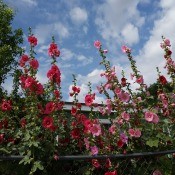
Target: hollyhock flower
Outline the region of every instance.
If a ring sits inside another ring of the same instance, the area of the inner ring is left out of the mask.
[[[103,51],[104,54],[108,53],[108,50],[106,49],[104,50]]]
[[[72,106],[71,113],[74,117],[75,116],[77,112],[77,108]]]
[[[57,161],[59,158],[59,156],[55,154],[54,157],[55,160]]]
[[[130,117],[130,116],[127,112],[123,111],[125,112],[122,112],[121,116],[124,120],[129,121]]]
[[[48,55],[52,57],[52,56],[59,57],[60,55],[60,51],[57,46],[57,44],[53,43],[51,43],[49,48],[48,51]]]
[[[37,68],[38,70],[39,65],[38,61],[36,59],[32,59],[32,61],[31,59],[29,63],[32,68],[36,70]]]
[[[60,92],[58,90],[54,90],[54,94],[56,98],[59,98],[60,96]]]
[[[75,139],[79,139],[80,137],[80,130],[77,128],[74,129],[70,132],[72,133],[70,133],[72,138]]]
[[[97,136],[101,135],[101,128],[100,124],[93,124],[93,125],[90,129],[91,132],[94,137]]]
[[[87,138],[84,138],[84,142],[87,150],[88,150],[90,146],[90,142],[89,141]]]
[[[143,84],[144,82],[143,76],[141,76],[137,78],[136,81],[138,84]]]
[[[33,86],[35,83],[35,81],[33,77],[28,76],[25,81],[25,88],[29,88]]]
[[[162,175],[162,174],[159,170],[155,170],[152,175]]]
[[[98,153],[98,147],[96,146],[92,146],[91,149],[91,154],[93,155],[97,155]]]
[[[72,86],[72,89],[74,93],[80,93],[80,88],[76,86]]]
[[[11,102],[8,100],[3,100],[1,106],[2,111],[10,111],[12,109]]]
[[[109,131],[111,134],[115,134],[116,133],[116,129],[117,129],[115,125],[113,124],[114,125],[110,126]]]
[[[172,46],[170,44],[170,40],[169,39],[165,39],[164,42],[166,46]]]
[[[122,91],[118,94],[117,94],[120,99],[122,102],[126,102],[126,103],[130,100],[130,96],[129,93]]]
[[[41,83],[37,83],[36,85],[35,83],[36,89],[35,91],[37,95],[40,95],[44,93],[44,89],[42,84]]]
[[[109,169],[112,165],[110,159],[108,158],[107,157],[105,167]]]
[[[116,95],[117,94],[120,94],[121,93],[121,89],[117,87],[116,87],[114,91]]]
[[[29,61],[29,57],[27,55],[23,54],[20,59],[21,59],[21,61],[25,62]]]
[[[119,140],[117,143],[117,146],[120,148],[122,148],[124,144],[122,141],[123,140]]]
[[[97,41],[94,42],[94,46],[98,49],[101,47],[101,42],[97,40]]]
[[[139,129],[135,129],[135,137],[138,138],[141,136],[141,131]]]
[[[111,172],[107,172],[103,175],[117,175],[117,172],[115,171],[109,171]]]
[[[130,128],[128,132],[132,138],[133,137],[139,138],[141,135],[141,131],[138,129],[134,129]]]
[[[154,117],[153,113],[151,112],[145,112],[145,120],[149,122],[152,122]]]
[[[126,46],[122,46],[122,48],[121,48],[123,53],[128,53],[132,50]]]
[[[87,106],[91,106],[92,105],[95,98],[95,94],[87,94],[85,97],[85,103]]]
[[[96,168],[100,168],[101,166],[98,160],[96,159],[92,159],[92,165]]]
[[[158,118],[157,114],[152,115],[154,116],[152,121],[155,125],[156,124],[159,122],[159,116]]]
[[[128,132],[132,138],[133,137],[135,136],[135,130],[130,128]]]
[[[120,139],[123,143],[127,143],[128,142],[128,138],[125,133],[121,133],[120,135]]]
[[[166,78],[162,75],[160,77],[159,75],[159,80],[162,85],[163,85],[167,84],[167,82]]]
[[[28,42],[31,44],[29,45],[36,46],[37,44],[37,38],[34,36],[32,35],[28,37]]]
[[[128,79],[124,78],[121,78],[121,84],[124,88],[126,85],[126,80]]]
[[[45,114],[49,114],[55,110],[55,103],[51,101],[52,102],[48,102],[46,105],[45,112]]]
[[[52,129],[53,127],[54,122],[52,117],[49,117],[47,116],[43,118],[42,122],[42,126],[46,129]]]

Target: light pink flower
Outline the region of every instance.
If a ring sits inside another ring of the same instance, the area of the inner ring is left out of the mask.
[[[166,46],[170,46],[170,40],[169,39],[165,39],[164,42]]]
[[[159,116],[158,118],[157,114],[152,115],[154,116],[152,122],[156,124],[159,122]]]
[[[141,136],[141,131],[139,129],[135,129],[135,137],[138,138]]]
[[[130,115],[126,112],[124,110],[124,113],[123,111],[121,115],[124,120],[129,121],[130,117]]]
[[[92,148],[91,146],[91,154],[93,155],[97,155],[98,153],[98,147],[97,146],[93,146]]]
[[[122,48],[121,48],[123,53],[127,53],[131,51],[131,49],[124,45],[123,44]]]
[[[113,124],[114,125],[110,126],[109,131],[111,134],[115,134],[116,130],[116,126]]]
[[[130,96],[129,93],[122,91],[118,94],[117,94],[121,101],[126,102],[126,103],[130,100]]]
[[[88,139],[86,138],[84,138],[85,145],[87,150],[89,149],[90,143]]]
[[[128,132],[132,138],[133,137],[135,136],[135,130],[131,128],[130,128]]]
[[[94,45],[98,50],[101,46],[101,42],[97,40],[94,42]]]
[[[153,113],[151,112],[145,112],[145,120],[149,122],[152,122],[154,117]]]
[[[121,89],[118,87],[116,87],[114,91],[116,95],[117,94],[120,94],[121,93]]]
[[[101,135],[101,128],[100,124],[93,124],[93,125],[90,129],[91,132],[93,136],[97,136]]]

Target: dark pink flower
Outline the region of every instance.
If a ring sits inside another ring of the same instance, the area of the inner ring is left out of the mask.
[[[91,128],[90,129],[91,132],[93,136],[97,136],[101,135],[101,128],[100,124],[93,124]]]
[[[45,114],[49,114],[55,110],[55,103],[51,101],[52,102],[48,102],[46,105]]]
[[[36,59],[32,59],[32,61],[31,59],[29,63],[32,68],[36,70],[37,68],[38,70],[39,65],[38,61]]]
[[[98,147],[96,146],[92,146],[91,149],[91,154],[93,155],[97,155],[98,153]]]
[[[37,38],[34,36],[32,35],[28,37],[28,42],[31,44],[29,45],[36,46],[37,44]]]
[[[126,103],[130,100],[130,96],[129,93],[122,91],[118,94],[117,94],[120,99],[122,102],[126,102]]]
[[[42,122],[42,126],[46,129],[52,129],[54,125],[53,126],[54,122],[54,121],[52,117],[49,117],[47,116],[43,118]]]
[[[137,78],[136,81],[138,84],[143,84],[144,82],[143,76],[141,76]]]
[[[98,160],[96,159],[92,159],[92,165],[96,168],[100,168],[101,166]]]
[[[91,106],[92,105],[95,98],[95,94],[87,94],[85,97],[85,103],[87,106]]]
[[[8,111],[12,109],[11,102],[8,100],[3,100],[1,106],[2,111]]]
[[[33,77],[28,76],[25,81],[25,88],[29,88],[33,86],[35,83],[35,81]]]

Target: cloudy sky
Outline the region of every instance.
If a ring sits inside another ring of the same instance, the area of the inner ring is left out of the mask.
[[[117,75],[121,77],[121,70],[124,70],[129,80],[129,75],[131,71],[129,67],[129,62],[127,58],[121,51],[121,46],[126,45],[131,48],[139,69],[144,76],[145,82],[149,84],[154,82],[156,79],[156,66],[160,67],[163,75],[165,72],[162,68],[164,65],[163,52],[160,48],[161,36],[163,35],[171,40],[172,45],[175,45],[175,0],[95,0],[4,0],[4,2],[14,9],[16,14],[13,23],[13,28],[22,28],[24,32],[24,38],[26,38],[28,31],[28,27],[32,27],[33,33],[37,36],[39,45],[36,48],[37,55],[36,57],[40,63],[40,70],[37,75],[39,80],[43,83],[47,82],[46,74],[50,66],[51,61],[47,54],[47,50],[48,46],[51,41],[51,36],[55,35],[55,40],[59,47],[62,55],[58,58],[58,65],[62,73],[62,83],[64,100],[70,100],[68,96],[68,90],[71,84],[72,78],[72,74],[76,75],[78,80],[78,84],[81,88],[82,92],[79,99],[83,100],[82,95],[88,92],[87,84],[90,80],[94,87],[100,83],[100,79],[99,74],[105,69],[99,65],[100,58],[97,51],[94,47],[93,44],[95,40],[101,40],[104,49],[108,49],[107,57],[116,68]],[[100,96],[96,100],[101,101]],[[172,46],[173,51],[175,47]]]

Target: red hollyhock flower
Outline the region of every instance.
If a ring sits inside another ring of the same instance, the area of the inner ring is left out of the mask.
[[[70,132],[72,133],[70,133],[72,138],[75,139],[79,139],[80,137],[80,130],[77,128],[74,129]]]
[[[126,78],[121,78],[121,83],[123,87],[126,86]]]
[[[11,110],[12,106],[11,107],[11,102],[8,100],[3,100],[3,103],[2,101],[1,107],[2,111],[7,111]]]
[[[96,168],[100,168],[101,166],[97,159],[92,159],[92,165]]]
[[[50,56],[53,57],[51,56],[59,57],[60,55],[60,50],[58,50],[57,44],[53,43],[51,43],[49,48],[48,51],[49,56]]]
[[[75,116],[77,112],[77,108],[72,106],[71,113],[74,117]]]
[[[53,122],[54,122],[52,117],[49,117],[47,116],[43,118],[42,125],[45,129],[52,129],[53,127]]]
[[[20,124],[22,128],[25,128],[26,124],[27,123],[25,118],[23,118],[20,120]]]
[[[166,78],[162,75],[160,77],[159,75],[159,80],[162,85],[163,85],[167,84],[167,82]]]
[[[37,44],[37,38],[34,36],[32,35],[28,37],[28,42],[31,44],[29,45],[36,46]]]
[[[37,68],[38,70],[39,65],[38,61],[35,59],[33,59],[29,62],[31,67],[36,70]]]
[[[87,94],[85,97],[85,103],[87,106],[91,106],[95,98],[95,94]]]
[[[122,141],[123,140],[119,140],[117,143],[117,146],[120,148],[122,148],[124,144]]]

